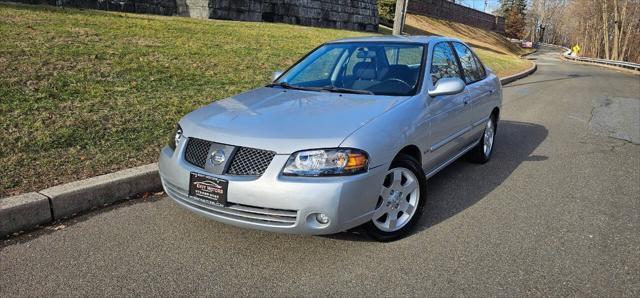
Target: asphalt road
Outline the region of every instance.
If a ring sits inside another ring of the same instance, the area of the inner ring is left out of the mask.
[[[0,296],[7,296],[208,295],[226,296],[245,295],[326,295],[389,296],[410,295],[449,296],[453,295],[480,296],[551,295],[556,296],[640,296],[640,147],[629,142],[640,129],[634,110],[640,101],[640,77],[604,68],[561,61],[557,52],[544,49],[532,57],[540,65],[536,74],[506,86],[504,105],[493,159],[485,166],[459,161],[429,180],[429,201],[418,231],[406,239],[391,243],[370,242],[359,234],[347,233],[326,237],[285,235],[235,228],[207,220],[183,210],[163,196],[135,200],[65,222],[57,230],[52,227],[4,241],[0,246]]]

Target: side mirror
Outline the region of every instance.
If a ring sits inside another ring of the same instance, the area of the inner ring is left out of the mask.
[[[459,78],[444,78],[439,80],[438,80],[433,90],[429,90],[428,93],[431,97],[442,95],[450,95],[459,93],[463,91],[465,87],[465,83]]]
[[[275,71],[274,71],[271,78],[272,82],[275,82],[284,72],[281,70],[277,70]]]

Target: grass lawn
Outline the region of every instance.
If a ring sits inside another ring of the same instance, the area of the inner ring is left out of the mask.
[[[332,39],[362,35],[367,33],[305,27],[281,24],[204,20],[46,7],[0,4],[0,128],[3,132],[0,144],[0,197],[26,192],[156,161],[159,150],[165,143],[177,120],[189,111],[211,102],[267,83],[273,70],[286,68],[319,44]],[[499,71],[524,62],[506,57],[504,61],[486,61],[489,66]]]
[[[115,13],[0,4],[0,128],[3,132],[0,144],[0,196],[35,190],[78,179],[154,162],[178,119],[189,111],[211,102],[267,83],[273,70],[287,67],[313,48],[328,40],[359,35],[364,33],[278,24],[199,20],[184,18]]]

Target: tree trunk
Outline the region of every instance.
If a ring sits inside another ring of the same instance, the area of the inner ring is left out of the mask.
[[[594,42],[589,42],[590,36],[590,31],[589,31],[591,23],[592,22],[586,21],[583,26],[584,30],[584,38],[581,46],[582,48],[582,53],[583,55],[588,53],[592,51],[592,46],[593,48]]]
[[[602,3],[602,9],[603,31],[604,37],[605,55],[604,59],[610,59],[609,37],[608,18],[608,2],[607,0],[603,0]]]
[[[618,60],[624,60],[624,56],[623,39],[625,39],[625,34],[629,35],[628,34],[626,29],[625,31],[629,18],[627,16],[628,12],[627,8],[630,1],[626,0],[620,14],[619,20],[619,34],[617,44],[618,42]]]
[[[633,33],[633,28],[638,25],[638,18],[637,13],[640,5],[635,5],[631,13],[630,18],[625,16],[624,18],[627,22],[625,27],[621,28],[625,31],[622,32],[627,34],[624,38],[624,42],[621,49],[622,57],[620,57],[620,60],[624,60],[628,55],[629,50],[628,45],[630,37]],[[622,10],[626,10],[626,8]]]
[[[611,59],[614,60],[618,60],[619,49],[620,27],[619,29],[620,23],[618,9],[618,0],[613,0],[614,6],[614,33],[612,49],[611,54]]]
[[[536,29],[537,26],[536,25],[537,21],[533,21],[535,22],[532,22],[531,33],[531,38],[530,40],[532,44],[535,43]]]

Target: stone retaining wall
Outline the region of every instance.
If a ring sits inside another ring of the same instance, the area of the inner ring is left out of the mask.
[[[487,30],[495,31],[504,34],[504,18],[485,13],[468,7],[457,4],[444,0],[410,0],[408,5],[407,12],[415,14],[429,16],[461,23]]]
[[[378,23],[376,0],[248,0],[214,0],[210,5],[210,18],[235,20],[276,22],[318,27],[324,27],[364,31],[377,31]]]
[[[225,19],[230,20],[276,22],[318,27],[323,27],[374,32],[378,30],[377,0],[12,0],[10,1],[32,4],[45,4],[57,6],[95,9],[115,11],[164,15],[176,15],[200,18]]]
[[[175,15],[177,11],[176,0],[10,0],[10,2],[17,2],[29,4],[46,4],[54,6],[94,9],[114,11],[163,15]]]

